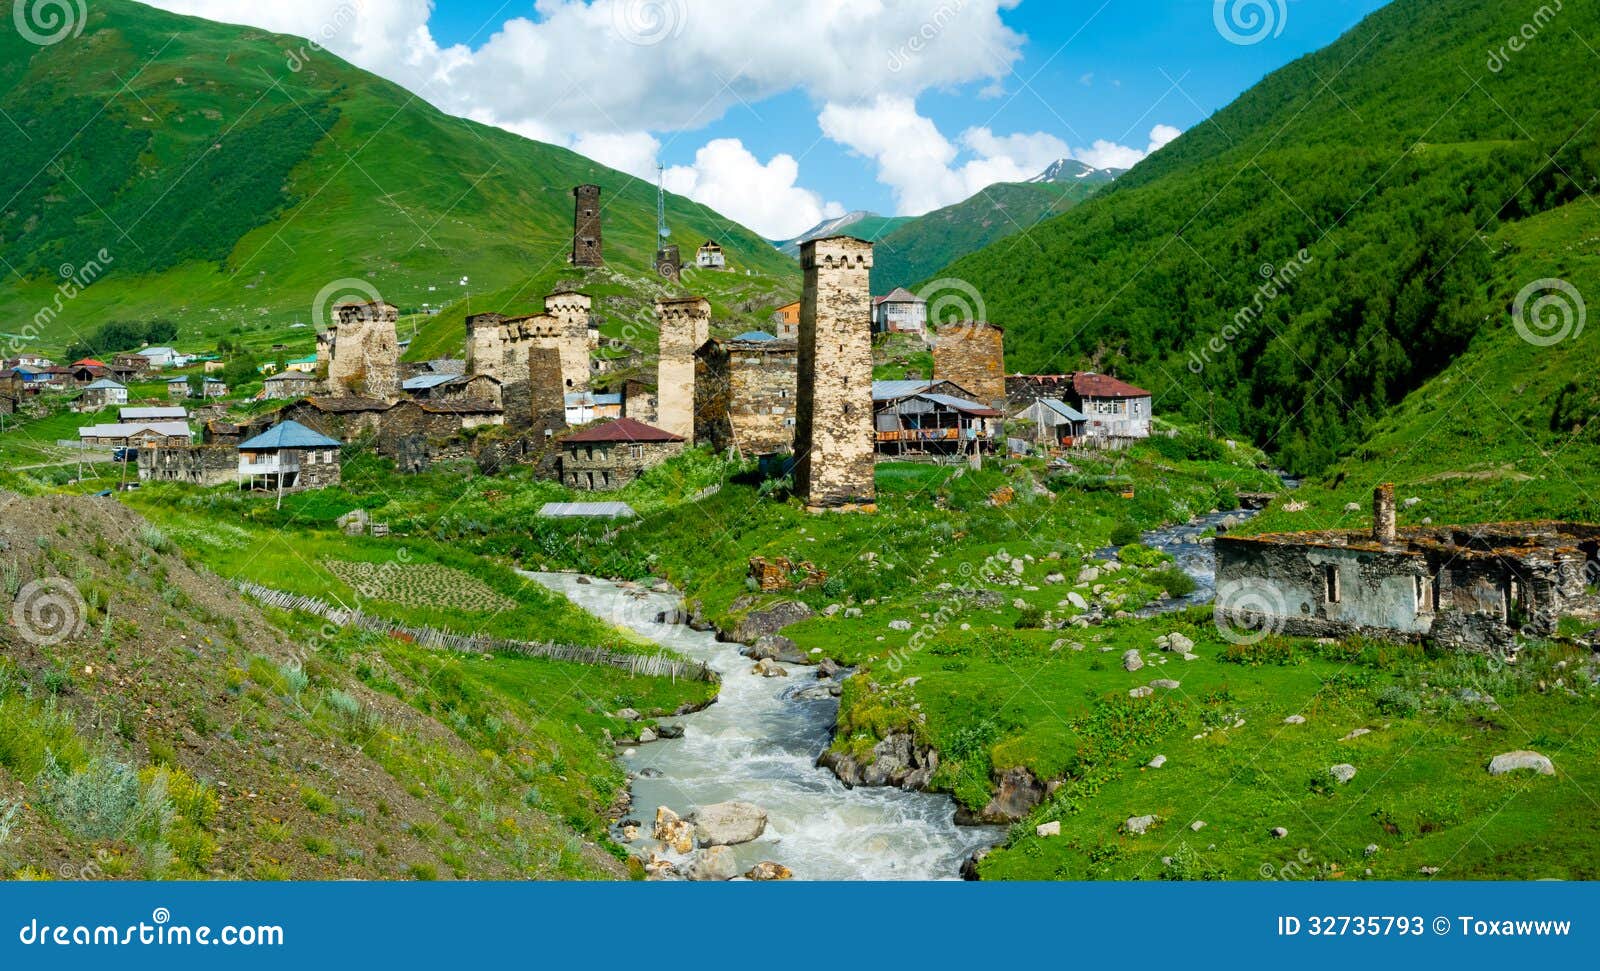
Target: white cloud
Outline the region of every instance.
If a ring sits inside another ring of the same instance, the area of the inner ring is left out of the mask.
[[[621,133],[591,132],[578,135],[570,146],[575,151],[602,164],[651,182],[657,179],[657,158],[661,143],[653,136],[646,132]]]
[[[818,194],[797,186],[799,164],[792,156],[780,153],[764,164],[737,139],[713,139],[697,152],[693,165],[668,167],[663,178],[668,190],[696,200],[773,240],[796,237],[825,219],[845,214],[843,206],[836,202],[824,203]]]
[[[1182,134],[1181,130],[1173,126],[1161,124],[1154,127],[1150,133],[1150,144],[1147,153],[1153,153],[1173,141]]]
[[[1097,140],[1088,149],[1080,149],[1072,153],[1073,158],[1098,168],[1113,168],[1126,169],[1132,167],[1182,134],[1181,130],[1173,126],[1158,124],[1150,131],[1148,147],[1143,150],[1105,140]]]

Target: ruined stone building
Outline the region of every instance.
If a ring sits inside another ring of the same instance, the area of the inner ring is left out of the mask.
[[[852,237],[832,237],[802,243],[801,260],[804,279],[798,352],[794,483],[796,491],[812,508],[871,507],[875,502],[873,413],[871,395],[872,371],[872,312],[869,276],[873,264],[872,244]]]
[[[966,322],[938,328],[933,351],[935,381],[949,381],[966,388],[975,400],[994,408],[1004,408],[1007,402],[1006,375],[1004,364],[1004,330],[998,326],[984,322]]]
[[[237,450],[232,444],[202,444],[185,446],[161,446],[141,449],[138,458],[138,475],[141,482],[176,482],[207,486],[234,482],[237,475]]]
[[[781,340],[763,332],[749,332],[728,340],[712,339],[703,344],[696,354],[695,399],[695,442],[710,445],[718,452],[733,449],[746,456],[788,453],[793,451],[797,389],[798,341]]]
[[[486,400],[460,399],[451,401],[409,400],[397,403],[381,415],[373,441],[374,449],[381,455],[394,460],[399,471],[412,474],[424,471],[435,462],[467,459],[471,457],[471,444],[464,433],[480,428],[501,425],[505,415],[498,403]]]
[[[590,298],[578,293],[557,293],[546,298],[544,314],[513,317],[492,312],[467,316],[466,367],[468,375],[485,375],[500,381],[502,402],[512,427],[526,428],[533,419],[529,364],[532,348],[554,349],[561,366],[557,384],[562,393],[589,388],[589,344]],[[542,371],[540,379],[546,382],[557,376]]]
[[[601,208],[601,189],[598,185],[586,184],[571,190],[575,201],[575,218],[572,253],[569,261],[573,266],[586,267],[604,267]]]
[[[659,298],[655,304],[659,327],[659,345],[657,426],[686,441],[694,441],[695,353],[709,338],[711,306],[703,297]]]
[[[1517,632],[1540,637],[1552,635],[1564,614],[1593,617],[1600,606],[1587,590],[1600,567],[1600,526],[1559,523],[1506,523],[1481,526],[1396,528],[1393,486],[1383,486],[1375,493],[1372,531],[1330,531],[1216,538],[1218,622],[1239,629],[1312,637],[1370,636],[1382,639],[1434,642],[1476,650],[1512,648]]]
[[[647,470],[682,452],[685,446],[683,438],[659,428],[652,427],[628,418],[621,419],[579,431],[562,440],[560,467],[562,481],[569,488],[590,491],[607,491],[622,488]]]
[[[399,309],[385,302],[342,304],[335,308],[334,326],[327,335],[319,335],[318,348],[319,362],[325,352],[328,356],[327,370],[328,392],[332,397],[366,397],[389,401],[398,398],[400,387],[399,349],[396,331]]]
[[[277,411],[276,416],[279,421],[291,421],[347,444],[376,433],[383,413],[391,406],[389,402],[373,398],[327,396],[306,398],[290,403]]]

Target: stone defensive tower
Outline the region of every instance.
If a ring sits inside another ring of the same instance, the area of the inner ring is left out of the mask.
[[[545,299],[545,314],[511,317],[496,313],[475,314],[467,317],[466,364],[469,375],[488,375],[502,382],[502,398],[508,423],[516,427],[526,427],[532,422],[534,406],[530,384],[529,351],[537,347],[555,351],[561,367],[553,382],[561,394],[589,388],[590,368],[588,329],[591,302],[587,295],[561,292]]]
[[[604,266],[601,213],[601,189],[598,185],[586,184],[578,186],[572,190],[575,202],[575,216],[573,246],[570,262],[573,266],[588,267],[599,267]]]
[[[659,351],[657,427],[692,442],[694,438],[695,353],[709,338],[711,308],[708,301],[699,296],[673,299],[657,299],[656,310],[659,326]]]
[[[560,353],[563,381],[567,391],[586,391],[590,385],[591,369],[589,329],[592,312],[592,299],[585,294],[567,291],[549,295],[545,300],[545,312],[556,319],[559,332],[554,340]]]
[[[329,348],[328,379],[329,394],[336,397],[366,397],[387,400],[398,399],[400,389],[398,340],[396,331],[398,309],[385,301],[339,305],[335,310],[335,323]],[[319,339],[319,356],[323,342]]]
[[[528,349],[530,417],[531,430],[547,439],[566,428],[564,379],[559,348],[534,346]]]
[[[954,382],[973,395],[976,401],[989,406],[1003,409],[1006,398],[1004,352],[1003,346],[1004,332],[1002,328],[985,322],[959,322],[940,327],[935,338],[933,380]]]
[[[835,237],[804,242],[800,251],[804,282],[800,319],[795,441],[795,490],[812,508],[871,508],[875,501],[874,466],[874,428],[871,389],[872,376],[871,293],[869,277],[873,262],[873,244],[850,237]]]

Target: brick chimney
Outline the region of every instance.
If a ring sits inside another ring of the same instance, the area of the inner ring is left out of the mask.
[[[1373,502],[1373,538],[1376,542],[1384,544],[1393,544],[1397,537],[1395,487],[1390,483],[1385,483],[1375,488]]]

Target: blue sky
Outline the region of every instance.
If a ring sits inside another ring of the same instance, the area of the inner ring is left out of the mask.
[[[770,236],[794,235],[822,216],[853,209],[912,215],[961,200],[991,182],[1028,177],[1062,154],[1098,165],[1127,166],[1223,106],[1275,68],[1334,40],[1388,0],[860,0],[853,4],[802,4],[789,0],[403,0],[153,0],[162,7],[321,38],[332,51],[410,88],[445,110],[569,147],[645,179],[665,164],[668,185]]]

